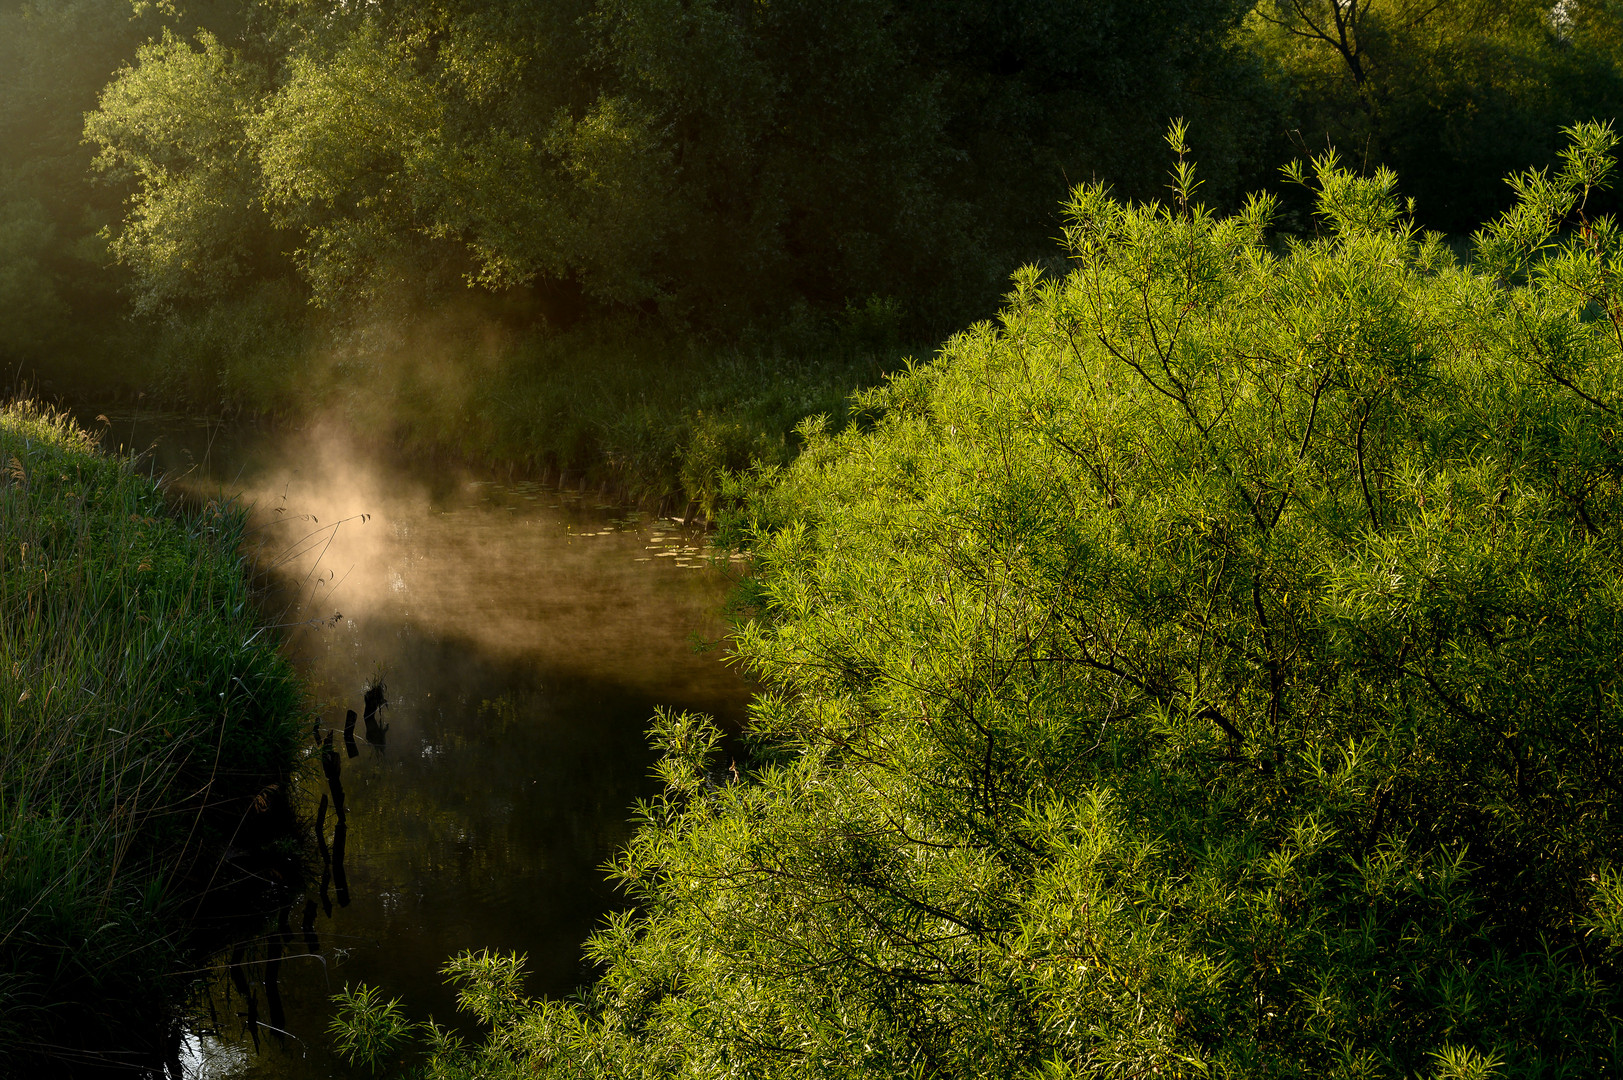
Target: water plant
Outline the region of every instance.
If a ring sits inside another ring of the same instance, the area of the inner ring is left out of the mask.
[[[375,1072],[385,1056],[398,1048],[412,1026],[406,1017],[400,999],[385,999],[377,988],[363,985],[354,988],[348,987],[334,997],[336,1011],[329,1030],[340,1053],[351,1061],[364,1064]]]
[[[101,453],[94,437],[58,412],[22,400],[0,407],[0,1038],[0,1055],[10,1067],[41,1072],[96,1052],[146,1047],[184,977],[178,974],[188,920],[237,877],[229,865],[266,836],[285,810],[286,781],[303,717],[300,686],[258,618],[238,548],[246,518],[240,507],[218,501],[176,512],[159,484],[130,460]]]

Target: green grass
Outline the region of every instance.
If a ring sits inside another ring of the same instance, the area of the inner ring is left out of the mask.
[[[0,1058],[15,1066],[28,1058],[61,1060],[61,1046],[115,1045],[149,1035],[154,1013],[177,987],[187,921],[210,886],[220,884],[219,857],[228,844],[247,845],[276,814],[302,719],[302,694],[292,671],[260,628],[238,549],[245,518],[240,508],[215,503],[176,515],[158,485],[128,460],[101,454],[92,437],[61,416],[28,402],[0,406]]]

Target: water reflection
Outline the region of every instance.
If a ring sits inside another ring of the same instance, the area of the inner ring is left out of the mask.
[[[385,745],[388,726],[379,720],[379,712],[387,704],[384,694],[384,684],[380,681],[367,688],[365,696],[365,737],[367,742],[381,750]],[[354,714],[352,710],[346,714],[346,729],[352,731],[352,725],[348,718]]]
[[[377,985],[419,1019],[461,1021],[438,969],[458,951],[487,948],[527,953],[533,994],[566,994],[586,980],[579,944],[616,900],[599,868],[628,837],[628,808],[651,790],[644,732],[656,704],[704,710],[732,723],[740,720],[748,688],[713,655],[696,655],[689,641],[722,635],[717,609],[727,584],[689,531],[531,485],[502,485],[461,470],[412,468],[366,456],[331,428],[283,438],[110,413],[115,436],[139,449],[158,439],[154,460],[200,497],[239,492],[256,505],[254,557],[282,583],[290,649],[311,681],[319,720],[297,796],[316,837],[306,885],[270,891],[263,932],[222,955],[172,1056],[181,1076],[203,1078],[347,1076],[326,1038],[329,995],[356,981]]]

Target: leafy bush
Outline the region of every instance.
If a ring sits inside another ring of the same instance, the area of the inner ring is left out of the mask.
[[[405,1016],[399,998],[385,1000],[377,989],[364,986],[348,988],[333,997],[337,1008],[329,1028],[340,1054],[353,1063],[364,1064],[375,1071],[379,1063],[402,1043],[411,1026]]]
[[[735,781],[712,723],[664,715],[656,727],[664,786],[614,870],[638,904],[589,943],[603,974],[581,1005],[531,1005],[492,1025],[514,1076],[1579,1076],[1618,1070],[1620,825],[1623,449],[1618,442],[1623,236],[1585,203],[1610,178],[1615,135],[1592,124],[1576,130],[1559,174],[1517,177],[1518,207],[1477,236],[1478,265],[1462,269],[1439,237],[1414,230],[1387,171],[1362,179],[1325,157],[1291,174],[1315,192],[1322,233],[1310,242],[1271,243],[1269,197],[1226,219],[1192,204],[1193,169],[1180,164],[1171,207],[1123,204],[1096,185],[1077,189],[1066,209],[1073,271],[1057,281],[1022,271],[1000,320],[955,337],[938,358],[858,400],[870,423],[830,437],[807,424],[807,447],[733,525],[754,547],[756,617],[739,633],[739,653],[768,685],[752,716],[753,755]]]

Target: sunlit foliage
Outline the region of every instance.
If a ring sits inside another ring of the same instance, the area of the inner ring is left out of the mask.
[[[1126,203],[1096,184],[1077,188],[1066,208],[1069,274],[1021,271],[1000,317],[953,338],[940,356],[862,398],[867,426],[811,440],[736,524],[754,548],[756,609],[737,650],[769,688],[754,709],[748,760],[730,760],[718,729],[700,717],[660,717],[663,793],[640,809],[641,830],[613,869],[636,902],[589,943],[602,976],[579,1004],[511,1002],[484,1049],[438,1045],[437,1076],[1601,1076],[1620,1068],[1619,910],[1623,470],[1618,434],[1623,235],[1589,205],[1613,175],[1616,135],[1597,124],[1577,130],[1557,172],[1518,177],[1518,207],[1477,236],[1478,267],[1461,268],[1440,238],[1414,228],[1387,172],[1361,178],[1325,155],[1289,174],[1314,193],[1319,230],[1311,240],[1275,243],[1265,196],[1224,217],[1199,206],[1186,159],[1167,205]]]
[[[210,34],[202,31],[195,49],[166,30],[160,40],[139,49],[140,67],[114,83],[102,97],[103,109],[119,111],[121,143],[118,152],[104,151],[95,163],[103,170],[131,176],[148,195],[134,206],[125,226],[112,243],[112,252],[134,269],[137,283],[136,307],[150,309],[174,299],[217,297],[250,267],[244,262],[264,217],[256,192],[257,171],[247,145],[244,105],[251,100],[261,75]],[[107,135],[107,111],[92,114],[86,129],[93,141]]]

